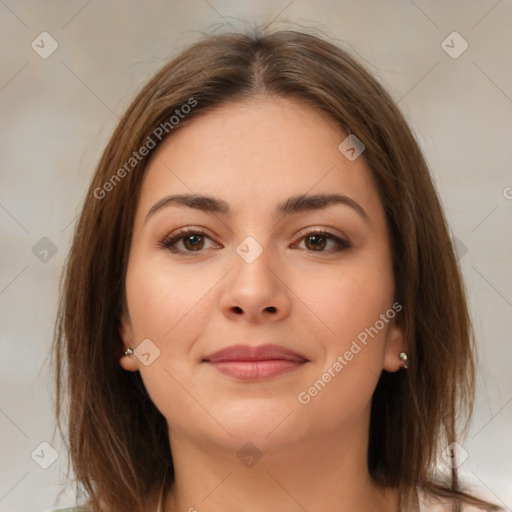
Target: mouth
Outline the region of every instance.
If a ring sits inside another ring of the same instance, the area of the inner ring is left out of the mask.
[[[240,345],[235,345],[216,352],[205,357],[202,361],[207,363],[219,371],[224,374],[240,380],[251,381],[264,380],[297,370],[310,360],[293,351],[277,345],[262,345],[258,346]]]

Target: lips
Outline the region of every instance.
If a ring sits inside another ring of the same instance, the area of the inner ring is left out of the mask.
[[[210,364],[224,374],[242,380],[261,380],[277,376],[297,369],[309,360],[305,357],[289,349],[276,345],[262,345],[258,346],[240,345],[234,345],[211,354],[205,357],[202,361]]]
[[[265,361],[272,360],[280,360],[298,362],[304,362],[308,360],[299,354],[283,347],[276,345],[262,345],[258,346],[240,345],[235,345],[211,354],[202,360],[213,363],[226,362],[232,362],[236,361],[243,362]]]

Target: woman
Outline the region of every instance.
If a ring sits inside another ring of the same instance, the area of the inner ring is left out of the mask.
[[[86,491],[89,510],[113,512],[199,510],[376,511],[421,510],[461,510],[463,505],[500,509],[461,490],[456,472],[464,457],[456,417],[470,417],[474,390],[474,349],[463,286],[444,216],[423,156],[402,115],[380,84],[347,53],[324,39],[302,32],[261,30],[250,36],[236,33],[206,37],[174,58],[145,86],[119,123],[99,163],[84,204],[69,257],[56,338],[58,420],[62,420],[66,395],[70,455],[77,482]]]

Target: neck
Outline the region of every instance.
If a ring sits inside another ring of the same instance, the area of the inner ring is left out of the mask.
[[[175,473],[175,479],[164,503],[164,512],[193,511],[223,512],[239,510],[243,507],[244,512],[261,512],[271,510],[285,510],[291,512],[316,511],[320,512],[336,510],[340,512],[395,512],[399,510],[398,492],[394,489],[388,489],[377,486],[368,474],[367,459],[368,421],[365,429],[358,423],[347,430],[326,433],[320,438],[308,438],[285,447],[266,450],[262,453],[256,447],[236,452],[223,445],[187,438],[183,433],[169,429]],[[240,447],[247,443],[239,442]]]

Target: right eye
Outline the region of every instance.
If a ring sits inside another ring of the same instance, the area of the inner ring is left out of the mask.
[[[196,228],[181,228],[176,232],[172,233],[164,238],[159,244],[162,247],[174,253],[186,253],[201,252],[204,248],[206,239],[213,241],[208,237],[204,231]],[[220,247],[217,243],[213,247]],[[181,249],[179,246],[181,243]]]

